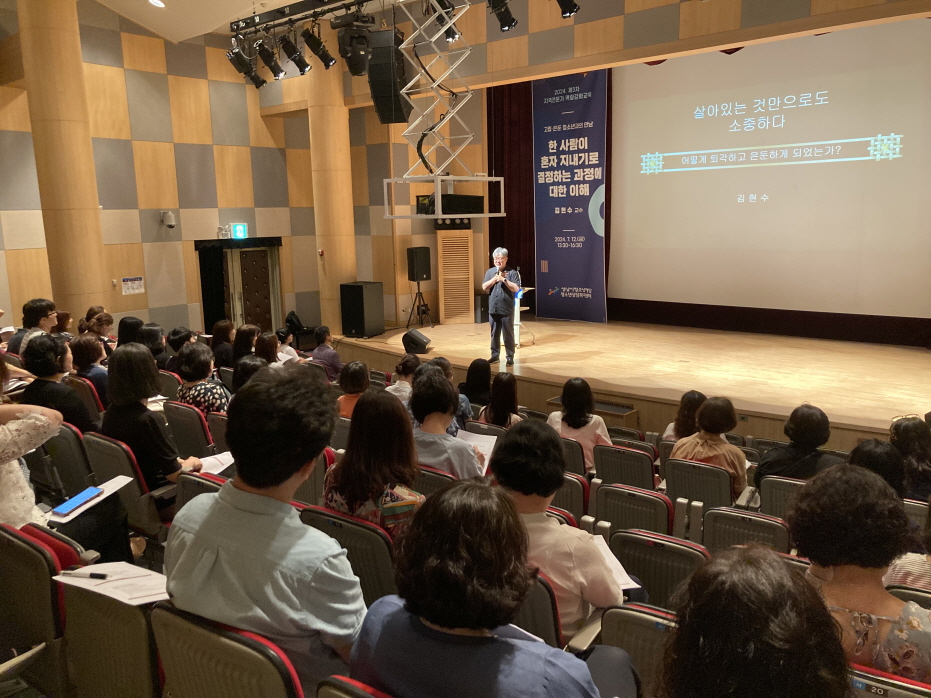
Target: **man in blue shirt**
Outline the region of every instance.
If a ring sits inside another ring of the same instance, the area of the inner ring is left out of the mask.
[[[520,276],[516,270],[507,267],[508,250],[499,246],[493,253],[494,266],[486,272],[482,287],[485,292],[489,293],[489,320],[491,327],[491,355],[489,362],[494,363],[499,361],[501,337],[503,331],[507,359],[506,366],[513,366],[515,344],[513,324],[514,296],[520,289]]]
[[[343,673],[366,612],[358,577],[354,575],[343,548],[333,538],[301,522],[298,512],[290,503],[298,487],[309,477],[320,453],[328,443],[335,424],[335,405],[326,385],[303,367],[295,365],[277,369],[262,368],[236,395],[229,405],[227,439],[236,464],[236,476],[217,493],[200,495],[186,504],[174,518],[165,553],[168,592],[177,608],[265,636],[277,644],[292,661],[307,695],[315,695],[317,682],[331,674]]]

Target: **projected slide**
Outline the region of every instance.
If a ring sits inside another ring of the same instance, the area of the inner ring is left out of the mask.
[[[673,59],[659,66],[630,66],[614,70],[610,297],[689,303],[931,318],[931,25],[927,20],[914,20],[748,47],[731,56],[718,53]]]

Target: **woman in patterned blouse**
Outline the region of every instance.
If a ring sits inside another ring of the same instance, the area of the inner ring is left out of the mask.
[[[221,383],[210,380],[213,369],[213,354],[206,345],[197,342],[184,345],[179,354],[179,373],[183,381],[177,396],[178,401],[198,408],[206,415],[212,412],[225,412],[230,398],[228,390]]]
[[[419,471],[409,415],[400,401],[386,391],[366,391],[358,400],[352,418],[345,456],[326,474],[324,495],[326,508],[355,516],[379,525],[394,537],[404,528],[425,498],[410,488]]]

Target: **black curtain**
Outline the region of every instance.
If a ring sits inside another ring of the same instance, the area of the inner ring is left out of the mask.
[[[224,253],[224,247],[218,246],[201,247],[198,251],[200,268],[202,299],[205,327],[206,332],[210,332],[214,323],[227,317],[225,305],[225,295],[226,291]]]

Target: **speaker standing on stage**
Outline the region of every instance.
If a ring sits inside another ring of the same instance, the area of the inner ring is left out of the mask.
[[[503,331],[507,360],[506,365],[512,367],[515,348],[513,318],[515,293],[520,290],[520,276],[516,270],[507,267],[508,250],[499,246],[493,253],[494,266],[486,272],[482,288],[490,294],[489,303],[489,320],[491,327],[491,363],[499,361],[501,335]]]

